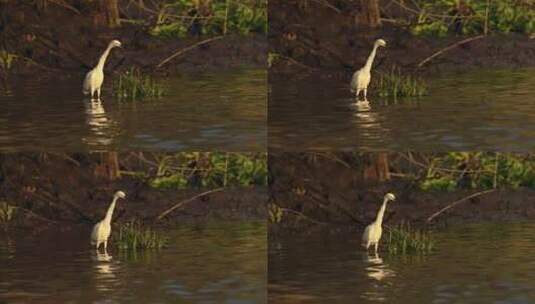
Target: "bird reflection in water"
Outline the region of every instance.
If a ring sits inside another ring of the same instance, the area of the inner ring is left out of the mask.
[[[389,137],[390,131],[389,129],[384,127],[381,123],[381,114],[376,111],[372,111],[371,102],[367,101],[356,101],[351,104],[351,106],[354,110],[354,121],[358,128],[359,134],[362,138],[371,139],[375,139],[384,140],[385,137]]]
[[[94,268],[95,270],[94,274],[95,276],[95,286],[98,291],[108,291],[113,290],[113,284],[116,280],[115,272],[117,268],[116,264],[112,262],[112,256],[107,253],[98,253],[92,255],[93,260],[97,262]]]
[[[85,103],[86,107],[86,122],[88,125],[91,132],[91,135],[84,139],[90,144],[101,145],[110,145],[112,141],[110,131],[112,124],[112,120],[108,118],[108,117],[101,101],[90,101]]]
[[[395,276],[395,272],[388,267],[379,256],[376,252],[375,254],[371,255],[366,254],[364,261],[370,265],[366,267],[366,272],[367,276],[378,281],[381,281],[387,278]]]

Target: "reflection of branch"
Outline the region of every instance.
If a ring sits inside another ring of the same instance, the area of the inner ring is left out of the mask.
[[[491,190],[487,190],[475,193],[456,201],[450,204],[438,211],[433,214],[426,220],[428,223],[434,219],[436,217],[445,211],[465,201],[473,198],[479,196],[496,191],[496,189],[489,189]]]
[[[445,52],[446,52],[459,46],[470,42],[476,40],[480,39],[485,37],[485,35],[479,35],[477,36],[465,39],[451,45],[436,52],[432,55],[423,60],[417,65],[419,69],[421,67],[431,60]]]
[[[182,201],[170,208],[161,213],[157,218],[157,220],[160,220],[174,210],[198,198],[212,193],[217,192],[224,190],[224,188],[215,188],[217,189],[210,190],[199,194],[194,196],[193,197]]]

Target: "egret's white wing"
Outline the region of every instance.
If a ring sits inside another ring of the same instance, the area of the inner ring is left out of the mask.
[[[96,245],[97,244],[100,232],[100,231],[102,224],[103,223],[99,222],[98,223],[94,225],[91,235],[91,243],[92,245]]]
[[[93,74],[93,70],[92,70],[87,73],[83,83],[83,94],[88,95],[86,94],[90,94],[91,90],[90,86],[91,82],[91,79]]]
[[[367,226],[362,236],[362,244],[366,245],[369,242],[370,238],[371,231],[372,227],[372,224],[371,224]]]

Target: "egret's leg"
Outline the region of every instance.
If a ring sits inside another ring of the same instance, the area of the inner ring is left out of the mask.
[[[365,88],[364,90],[363,88],[364,97],[364,101],[367,101],[367,88]]]
[[[375,248],[375,253],[377,256],[378,248],[378,242],[377,242],[374,244]]]
[[[104,252],[107,253],[107,241],[108,240],[104,241]]]
[[[358,101],[361,89],[357,89],[356,92],[356,93],[355,97],[357,101]]]
[[[100,101],[100,90],[102,89],[98,88],[97,91],[97,100]],[[106,245],[106,242],[105,243]]]

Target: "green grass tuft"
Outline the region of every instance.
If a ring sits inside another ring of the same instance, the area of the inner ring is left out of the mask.
[[[434,249],[435,241],[429,231],[418,229],[412,229],[410,225],[406,224],[402,224],[398,226],[388,229],[386,239],[386,245],[387,249],[390,254],[411,254],[415,253],[424,254],[430,253]]]
[[[130,70],[120,74],[113,84],[113,94],[120,100],[131,100],[129,101],[144,99],[142,98],[160,97],[164,95],[164,91],[163,86],[156,81],[151,76],[143,75],[138,69],[132,68]]]
[[[135,221],[131,221],[121,226],[117,234],[118,238],[115,242],[120,249],[130,250],[145,249],[159,249],[163,248],[167,244],[168,240],[167,238],[151,228],[145,227]]]
[[[390,72],[379,75],[379,79],[377,82],[378,87],[377,90],[379,96],[384,97],[415,97],[422,96],[427,94],[427,87],[426,83],[422,80],[410,75],[403,75],[399,69],[393,68]]]

